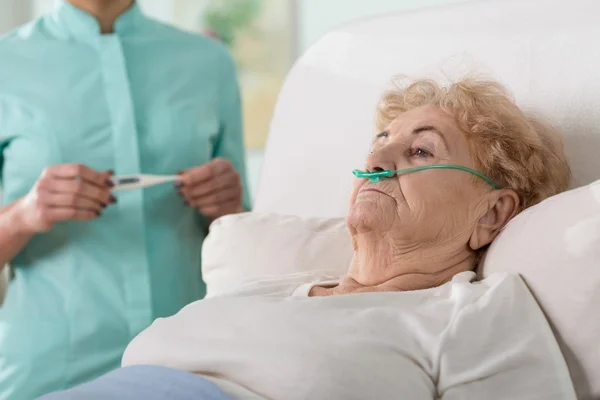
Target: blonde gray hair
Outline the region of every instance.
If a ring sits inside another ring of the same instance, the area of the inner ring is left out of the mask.
[[[435,105],[454,116],[458,125],[466,135],[475,164],[482,172],[506,188],[514,190],[520,198],[520,210],[530,207],[546,198],[566,190],[570,184],[571,172],[564,151],[562,138],[558,131],[540,119],[524,113],[515,103],[514,99],[504,87],[495,81],[472,78],[466,78],[444,87],[433,80],[417,80],[389,91],[382,98],[377,108],[376,119],[376,126],[379,131],[384,130],[401,113],[420,106]]]

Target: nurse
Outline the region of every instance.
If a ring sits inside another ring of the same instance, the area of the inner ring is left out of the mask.
[[[145,17],[133,0],[62,0],[54,12],[15,31],[0,40],[0,159],[4,207],[0,211],[0,265],[9,264],[13,277],[0,312],[0,399],[25,400],[87,381],[119,366],[124,347],[156,318],[170,316],[205,294],[200,268],[201,245],[211,219],[250,208],[246,190],[239,94],[234,64],[226,49],[212,40],[166,26]],[[111,174],[178,174],[180,182],[125,192],[111,192]]]

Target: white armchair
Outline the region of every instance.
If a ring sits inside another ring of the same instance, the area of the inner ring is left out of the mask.
[[[361,167],[370,143],[376,102],[393,76],[400,73],[415,77],[454,78],[469,72],[487,73],[511,89],[520,107],[541,113],[565,133],[565,146],[574,176],[573,187],[587,184],[600,178],[600,47],[596,42],[600,35],[600,2],[596,0],[499,0],[472,2],[414,12],[389,15],[358,21],[327,34],[303,55],[290,73],[280,95],[273,120],[254,211],[320,218],[343,217],[347,214],[347,198],[353,177],[350,171]],[[560,339],[580,399],[600,399],[600,321],[594,299],[600,298],[600,256],[583,264],[572,258],[572,265],[560,265],[560,275],[541,268],[525,277],[535,281],[531,288],[538,299],[553,300],[541,304]],[[600,223],[596,216],[590,223],[592,227],[585,239],[594,241],[595,254],[600,254]],[[575,276],[573,286],[561,286],[559,281],[547,286],[547,281],[569,273]],[[584,314],[588,320],[585,334],[578,334],[579,324],[571,316]]]

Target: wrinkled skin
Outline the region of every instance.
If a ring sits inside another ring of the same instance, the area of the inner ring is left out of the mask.
[[[463,171],[438,169],[415,172],[383,179],[376,184],[364,179],[356,179],[351,196],[347,224],[352,236],[355,253],[347,278],[334,288],[314,288],[312,295],[327,295],[353,292],[421,289],[441,285],[457,273],[473,269],[477,250],[491,243],[501,228],[518,212],[518,195],[510,189],[493,190],[485,181],[475,180],[471,174]],[[365,164],[366,171],[391,170],[438,164],[456,164],[478,170],[470,151],[466,136],[458,127],[452,115],[434,106],[422,106],[400,114],[383,133],[377,134]]]

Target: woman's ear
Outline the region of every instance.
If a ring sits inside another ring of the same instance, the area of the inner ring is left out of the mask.
[[[520,201],[518,195],[512,189],[501,189],[490,193],[489,204],[490,206],[486,214],[480,218],[470,238],[469,245],[472,250],[477,250],[490,244],[495,238],[503,227],[518,213]]]

